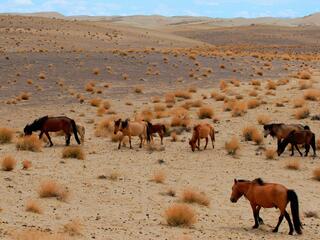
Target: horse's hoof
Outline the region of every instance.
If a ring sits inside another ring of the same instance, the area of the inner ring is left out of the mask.
[[[288,235],[293,235],[293,232],[289,232]]]
[[[256,229],[260,226],[259,225],[255,225],[251,228]]]
[[[274,233],[278,232],[278,229],[274,229],[273,231]]]

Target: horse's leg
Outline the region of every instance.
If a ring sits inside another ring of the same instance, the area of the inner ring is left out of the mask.
[[[259,214],[260,212],[261,206],[259,206],[258,205],[257,210],[258,214],[257,212],[258,217],[258,221],[260,225],[264,224],[263,220],[260,216]]]
[[[255,229],[259,227],[258,215],[259,213],[257,210],[257,206],[254,204],[250,203],[252,208],[254,220],[255,222],[254,226],[251,228]]]
[[[298,152],[299,152],[300,156],[304,156],[303,155],[299,149],[296,143],[295,145],[294,145]]]
[[[200,152],[200,137],[198,137],[198,146],[197,147]]]
[[[310,145],[308,144],[305,145],[305,151],[306,149],[305,153],[305,157],[309,155],[308,154],[310,149]]]
[[[44,132],[42,130],[39,135],[39,139],[41,139],[43,135]]]
[[[281,138],[277,138],[277,151],[279,149],[281,141]]]
[[[70,144],[70,142],[71,134],[67,134],[66,137],[66,146],[69,146]]]
[[[160,131],[159,135],[161,140],[161,145],[163,145],[163,135]]]
[[[205,138],[206,142],[204,149],[204,151],[207,147],[208,143],[208,137]]]
[[[131,140],[131,135],[128,135],[129,139],[129,143],[130,149],[132,149]]]
[[[52,141],[51,140],[50,136],[48,132],[45,132],[45,134],[47,137],[49,141],[50,145],[51,148],[53,145]]]
[[[294,156],[294,146],[295,145],[291,144],[291,155],[289,156]]]
[[[124,138],[119,138],[119,142],[118,149],[122,148],[121,147],[122,139]]]
[[[290,216],[287,211],[285,211],[285,215],[284,215],[288,223],[289,227],[289,235],[292,235],[294,230],[292,222]]]
[[[140,144],[139,148],[142,148],[143,136],[141,135],[139,135],[140,140]]]
[[[273,231],[274,232],[278,232],[279,227],[284,217],[285,213],[285,208],[284,210],[280,210],[281,212],[279,217],[278,222],[276,226]]]

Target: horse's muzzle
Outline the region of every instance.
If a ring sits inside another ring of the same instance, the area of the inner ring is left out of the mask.
[[[230,198],[230,200],[232,203],[236,203],[238,201],[236,199],[232,198]]]

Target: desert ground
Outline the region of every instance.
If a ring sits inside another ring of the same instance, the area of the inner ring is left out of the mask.
[[[290,156],[290,151],[286,151],[279,157],[276,153],[276,139],[263,136],[263,123],[299,123],[309,126],[316,136],[318,152],[320,147],[320,122],[311,118],[319,114],[320,88],[320,65],[319,14],[296,20],[259,19],[255,22],[242,19],[216,20],[186,17],[176,18],[145,17],[107,18],[66,18],[56,14],[42,14],[36,16],[0,15],[0,144],[1,183],[0,220],[0,239],[7,239],[258,239],[320,239],[320,205],[319,192],[320,168],[319,157],[313,157],[312,148],[308,157]],[[260,214],[266,223],[258,229],[251,228],[254,223],[249,202],[243,197],[235,204],[229,201],[234,178],[252,180],[259,177],[268,182],[280,183],[296,191],[299,198],[300,216],[304,227],[302,236],[288,236],[288,224],[284,219],[278,233],[271,233],[279,218],[278,209],[262,209]],[[70,117],[85,128],[85,142],[79,145],[71,137],[71,145],[83,159],[64,157],[65,137],[50,132],[54,145],[48,148],[46,138],[39,142],[30,137],[31,151],[18,148],[24,140],[23,131],[25,125],[44,115]],[[162,146],[157,135],[152,143],[139,148],[138,136],[132,139],[133,149],[129,149],[128,140],[124,137],[124,145],[118,150],[119,135],[113,135],[113,122],[120,118],[164,124],[168,130]],[[210,143],[204,151],[204,140],[201,141],[201,151],[192,152],[188,143],[194,125],[205,122],[211,124],[215,131],[215,148]],[[195,215],[195,220],[183,226],[169,226],[165,210],[175,204],[185,204]],[[205,200],[192,203],[184,203],[187,191]],[[49,196],[42,193],[51,189],[54,193]]]

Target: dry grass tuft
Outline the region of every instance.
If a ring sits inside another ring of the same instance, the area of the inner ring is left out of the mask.
[[[250,84],[251,82],[251,85],[256,86],[261,86],[261,81],[259,80],[251,80]]]
[[[249,109],[253,109],[258,107],[259,105],[260,107],[260,101],[257,99],[250,99],[247,101],[247,105]]]
[[[232,111],[232,116],[234,117],[243,116],[247,111],[247,104],[245,102],[241,101],[236,101],[234,104]]]
[[[40,152],[42,148],[42,141],[36,135],[32,135],[30,136],[26,136],[19,138],[16,144],[16,149],[20,151],[25,151]]]
[[[16,164],[16,160],[11,156],[9,155],[7,156],[6,156],[2,159],[1,164],[1,169],[4,171],[11,171],[15,168]]]
[[[305,70],[303,71],[298,72],[297,76],[298,78],[306,80],[311,79],[311,73],[308,71]]]
[[[294,115],[296,119],[303,119],[307,118],[310,114],[310,112],[309,108],[305,106],[306,107],[299,108],[295,111]]]
[[[170,136],[171,136],[171,142],[177,142],[178,140],[178,136],[176,132],[172,132]]]
[[[29,99],[31,95],[31,94],[26,92],[22,92],[19,96],[19,98],[21,98],[23,100],[29,100]]]
[[[208,105],[206,105],[201,107],[200,106],[198,113],[199,118],[202,119],[208,118],[210,119],[214,116],[214,112],[212,107]]]
[[[277,83],[273,81],[270,80],[267,82],[266,89],[271,90],[276,90],[277,86]]]
[[[304,216],[307,218],[314,218],[318,219],[319,217],[317,213],[318,212],[312,211],[306,211],[308,212],[304,212]]]
[[[25,170],[29,170],[27,169],[31,168],[32,164],[31,161],[27,160],[23,160],[22,165],[22,169]]]
[[[228,154],[231,155],[236,155],[237,152],[240,148],[239,141],[237,137],[235,136],[233,136],[230,141],[226,142],[225,144],[225,148]]]
[[[264,125],[270,123],[271,121],[271,120],[270,116],[263,114],[261,114],[257,116],[257,121],[260,125]]]
[[[252,140],[258,145],[262,144],[263,140],[263,137],[261,133],[257,130],[253,132],[252,135]]]
[[[33,200],[28,200],[26,204],[26,208],[25,208],[27,212],[31,212],[35,213],[40,214],[43,212],[42,209],[37,201]]]
[[[52,180],[46,180],[48,181],[43,181],[40,185],[38,192],[40,198],[49,198],[54,197],[62,201],[67,201],[69,194],[68,190],[63,186]]]
[[[200,205],[207,206],[211,205],[210,204],[210,201],[208,197],[207,197],[205,193],[192,190],[193,189],[185,189],[182,194],[181,199],[183,202],[190,203],[196,203]]]
[[[23,230],[25,231],[15,232],[13,235],[13,239],[16,240],[67,240],[67,238],[60,234],[53,234],[46,232],[34,230]]]
[[[88,92],[93,92],[94,90],[94,85],[95,87],[94,83],[90,82],[85,85],[85,90]]]
[[[246,142],[247,141],[252,141],[253,139],[253,134],[258,131],[256,127],[252,126],[248,126],[244,128],[243,129],[242,134]]]
[[[300,161],[295,159],[293,160],[289,160],[286,164],[286,168],[292,170],[299,170],[300,168]]]
[[[139,94],[143,92],[143,88],[139,86],[135,86],[137,87],[134,87],[134,92]]]
[[[304,93],[304,99],[312,101],[318,101],[320,97],[320,90],[316,89],[308,89],[310,90],[306,90]]]
[[[276,150],[272,148],[269,148],[265,150],[265,153],[266,159],[272,160],[275,159],[276,155]]]
[[[314,169],[313,174],[313,178],[318,181],[320,181],[320,167],[316,167],[318,168]]]
[[[211,98],[215,99],[217,101],[223,101],[225,98],[225,96],[217,92],[213,91],[211,94]]]
[[[81,147],[77,146],[67,146],[69,147],[65,147],[62,152],[62,158],[73,158],[81,160],[83,160],[85,159],[85,155],[83,149]]]
[[[2,144],[11,143],[11,142],[13,138],[13,131],[11,129],[5,128],[0,128],[0,144]]]
[[[164,183],[166,176],[164,172],[162,171],[155,171],[153,175],[151,180],[155,182],[156,183]]]
[[[311,88],[313,84],[312,85],[312,81],[308,80],[300,80],[299,83],[299,89],[302,90]]]
[[[80,220],[76,219],[75,219],[73,220],[72,220],[68,223],[64,225],[64,232],[69,234],[71,236],[78,236],[82,235],[83,227],[83,225]]]
[[[168,208],[165,212],[164,215],[168,225],[171,226],[192,226],[195,222],[196,224],[196,215],[192,208],[185,204],[174,204]]]
[[[98,98],[94,98],[90,100],[90,102],[91,106],[98,107],[99,107],[100,103],[101,105],[102,99]]]
[[[191,99],[192,95],[191,96],[190,92],[181,90],[179,91],[175,91],[174,94],[175,97],[185,99]]]
[[[303,98],[297,98],[293,99],[293,107],[296,108],[300,108],[304,106],[306,102]]]

